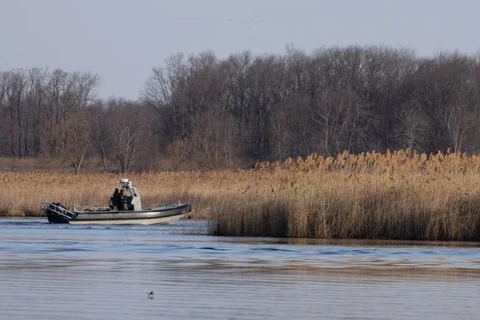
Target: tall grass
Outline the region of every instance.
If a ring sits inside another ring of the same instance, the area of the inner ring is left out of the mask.
[[[144,206],[153,206],[180,201],[191,203],[194,209],[191,218],[211,218],[211,233],[219,235],[252,236],[390,239],[459,240],[480,240],[480,157],[461,154],[418,154],[405,151],[381,154],[374,152],[355,155],[344,153],[334,158],[312,155],[305,159],[289,159],[284,162],[263,163],[251,170],[224,170],[209,172],[169,172],[127,175],[141,190]],[[56,173],[0,173],[4,196],[0,204],[0,214],[9,216],[38,215],[41,202],[59,201],[68,206],[75,204],[107,205],[107,201],[121,176],[109,174],[94,174],[76,175]]]
[[[342,153],[335,158],[312,155],[306,159],[289,159],[282,163],[265,163],[257,166],[256,170],[248,172],[250,184],[244,194],[222,199],[212,211],[213,219],[212,232],[219,235],[252,235],[333,238],[456,240],[480,240],[480,157],[461,154],[419,154],[406,151],[398,151],[393,153],[380,154],[375,152],[356,155]]]

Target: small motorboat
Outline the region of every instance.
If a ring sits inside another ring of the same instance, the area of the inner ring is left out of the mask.
[[[127,179],[120,179],[121,191],[110,199],[110,205],[107,207],[82,206],[83,207],[74,206],[68,209],[60,203],[56,202],[50,203],[42,203],[42,208],[50,223],[90,224],[139,224],[143,225],[162,224],[173,224],[192,210],[191,205],[178,202],[174,204],[166,205],[148,209],[142,208],[140,195],[136,187]]]

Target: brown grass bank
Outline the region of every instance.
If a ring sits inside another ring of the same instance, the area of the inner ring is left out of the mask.
[[[306,159],[288,160],[283,163],[265,163],[252,170],[202,172],[169,172],[127,175],[139,188],[142,193],[144,206],[151,206],[180,200],[193,204],[192,218],[212,218],[211,231],[217,235],[391,239],[466,240],[480,240],[480,157],[455,154],[418,155],[400,151],[386,154],[370,153],[358,155],[342,154],[335,158],[325,158],[312,155]],[[75,204],[86,204],[105,205],[118,180],[119,175],[103,174],[76,175],[55,173],[0,173],[1,180],[4,184],[5,196],[0,205],[0,214],[6,216],[38,215],[41,202],[59,201],[68,206]]]

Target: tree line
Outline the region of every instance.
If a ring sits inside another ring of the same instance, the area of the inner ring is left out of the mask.
[[[359,46],[320,48],[310,54],[288,45],[284,54],[254,55],[247,51],[221,59],[209,51],[187,57],[182,54],[171,55],[161,67],[153,68],[137,101],[118,99],[100,100],[93,95],[99,83],[99,75],[41,68],[0,71],[0,156],[16,158],[60,157],[78,173],[86,159],[97,158],[103,171],[118,170],[122,172],[153,170],[160,159],[168,159],[169,169],[186,168],[209,169],[244,166],[260,161],[282,159],[313,154],[334,155],[345,150],[354,153],[374,150],[379,151],[409,148],[421,152],[477,152],[480,148],[480,63],[479,56],[450,52],[441,53],[431,57],[421,57],[406,49]]]

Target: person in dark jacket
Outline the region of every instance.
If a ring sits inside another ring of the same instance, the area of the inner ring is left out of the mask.
[[[119,193],[117,199],[118,210],[125,210],[125,200],[123,192],[123,188]]]
[[[113,195],[110,199],[111,201],[111,209],[117,208],[117,210],[119,206],[118,202],[119,196],[119,192],[118,188],[115,188]]]

